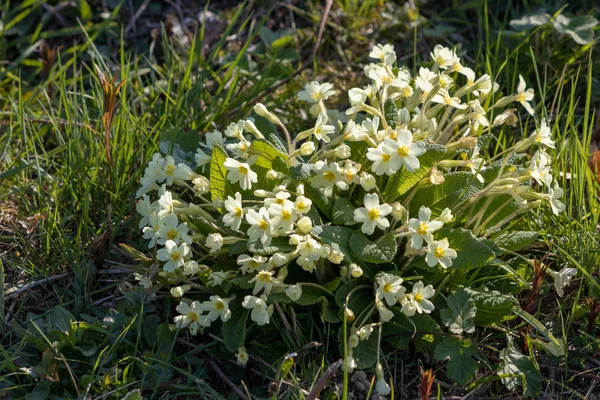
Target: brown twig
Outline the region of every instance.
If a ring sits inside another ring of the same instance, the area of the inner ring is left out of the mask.
[[[243,399],[250,399],[246,394],[230,380],[227,376],[212,360],[207,361],[211,367],[214,371],[225,384],[230,387],[233,392],[238,396]]]
[[[328,381],[334,376],[337,371],[341,366],[344,361],[341,359],[330,365],[326,371],[323,375],[317,382],[309,394],[306,399],[309,400],[316,400],[321,392],[324,388]]]

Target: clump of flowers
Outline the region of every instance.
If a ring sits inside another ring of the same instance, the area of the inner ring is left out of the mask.
[[[392,45],[377,45],[369,55],[375,62],[363,68],[369,84],[348,90],[350,107],[343,112],[326,108],[328,99],[340,95],[330,83],[309,82],[297,97],[307,105],[312,124],[299,133],[285,126],[281,118],[261,104],[254,106],[255,118],[230,123],[223,131],[208,132],[199,144],[192,167],[167,155],[154,154],[146,169],[138,195],[137,209],[142,218],[139,224],[149,248],[155,248],[159,268],[150,269],[143,279],[145,288],[168,288],[179,303],[173,321],[177,328],[190,330],[191,335],[208,330],[219,335],[220,327],[230,323],[249,329],[266,326],[275,318],[274,309],[321,303],[324,320],[348,324],[343,344],[346,370],[372,367],[376,362],[354,358],[356,348],[367,342],[381,346],[382,331],[422,322],[444,301],[437,292],[451,293],[457,288],[448,277],[454,271],[463,276],[476,272],[504,253],[494,240],[513,219],[540,207],[548,207],[556,214],[564,210],[562,191],[552,176],[549,152],[555,147],[547,120],[537,120],[532,132],[491,159],[486,150],[497,132],[517,125],[519,106],[533,117],[533,91],[520,76],[516,94],[502,94],[489,75],[477,76],[452,49],[436,46],[431,54],[431,63],[414,74],[398,64]],[[242,332],[228,333],[226,345],[240,364],[245,364],[252,353]],[[378,359],[376,390],[384,394],[390,390]]]

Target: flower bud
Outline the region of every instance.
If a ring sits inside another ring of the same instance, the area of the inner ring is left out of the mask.
[[[189,285],[181,285],[183,286],[179,286],[171,288],[170,292],[173,297],[175,298],[179,298],[183,297],[184,293],[190,290],[191,286]]]
[[[369,338],[371,333],[373,332],[373,328],[372,325],[365,325],[365,326],[358,330],[357,334],[360,339],[361,340],[365,340]]]
[[[443,173],[440,171],[435,167],[433,167],[430,172],[430,182],[434,185],[439,185],[444,183],[445,179]]]
[[[454,218],[449,208],[445,208],[437,219],[438,220],[444,223],[448,223],[452,221]]]
[[[327,257],[329,261],[335,264],[340,264],[344,259],[344,254],[343,252],[332,249],[331,249]]]
[[[237,363],[240,365],[246,365],[249,359],[249,357],[245,347],[243,346],[239,348],[236,354],[237,359]]]
[[[310,155],[314,152],[316,148],[314,143],[312,142],[306,142],[302,144],[300,148],[300,153],[302,156],[306,156]]]
[[[268,119],[271,123],[279,125],[281,125],[281,122],[277,116],[271,112],[261,103],[257,103],[254,107],[254,110],[258,115]]]
[[[352,335],[351,334],[348,340],[348,345],[350,348],[354,348],[357,347],[360,341],[359,337],[355,334]]]
[[[400,124],[404,125],[409,123],[411,119],[409,111],[406,107],[405,107],[398,111],[399,121]]]
[[[302,233],[307,234],[311,232],[312,230],[312,221],[308,216],[307,218],[306,216],[299,219],[296,224]]]
[[[279,267],[284,265],[285,264],[289,261],[289,256],[283,253],[279,252],[273,254],[270,259],[269,262],[273,265]]]
[[[223,241],[223,237],[218,233],[213,233],[209,234],[204,245],[210,249],[210,253],[214,253],[220,250],[224,243]]]
[[[198,196],[208,193],[210,189],[210,184],[208,179],[202,176],[198,176],[192,181],[194,193]]]
[[[257,138],[264,138],[264,135],[260,132],[252,120],[246,120],[244,124],[244,129],[251,133]]]
[[[376,178],[372,175],[368,173],[364,172],[362,172],[360,176],[360,183],[363,188],[365,191],[369,191],[376,187]]]
[[[351,150],[349,146],[345,144],[342,144],[336,148],[334,152],[335,156],[341,159],[345,159],[350,157],[351,155]]]
[[[391,213],[393,218],[398,221],[403,221],[407,218],[408,214],[406,208],[399,203],[400,202],[396,202],[392,204],[391,205],[392,209],[392,213]]]
[[[302,293],[302,289],[300,285],[291,285],[286,288],[285,292],[286,294],[291,300],[296,301],[301,297]]]
[[[350,322],[352,322],[355,318],[355,316],[352,310],[346,307],[344,309],[344,315],[346,320]]]
[[[448,152],[452,152],[461,149],[472,149],[478,142],[478,138],[469,136],[461,139],[455,142],[453,142],[447,145],[447,150]]]
[[[296,196],[304,196],[305,192],[304,191],[304,185],[302,184],[298,184],[296,188]]]
[[[272,192],[260,189],[258,189],[253,192],[255,196],[263,198],[272,197],[274,197],[274,193]]]
[[[358,265],[354,263],[351,263],[349,267],[349,271],[352,277],[355,278],[359,278],[363,275],[363,271],[361,267]]]

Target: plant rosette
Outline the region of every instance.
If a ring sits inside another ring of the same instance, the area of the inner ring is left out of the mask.
[[[470,355],[476,348],[462,336],[441,340],[417,332],[447,330],[457,335],[473,332],[475,324],[490,325],[509,319],[517,301],[510,295],[462,285],[482,273],[482,267],[500,264],[508,223],[543,206],[557,214],[566,208],[561,201],[563,192],[551,174],[549,153],[555,146],[546,120],[538,120],[531,134],[490,159],[487,148],[500,130],[517,130],[518,106],[534,117],[532,91],[521,77],[515,94],[502,95],[489,75],[477,77],[450,48],[435,46],[429,63],[414,76],[404,67],[398,67],[392,45],[377,45],[369,55],[375,62],[363,68],[369,85],[348,90],[350,107],[344,113],[326,108],[327,99],[338,94],[331,83],[310,82],[297,96],[306,104],[314,125],[293,135],[278,116],[259,103],[254,107],[255,117],[230,124],[225,130],[206,133],[195,154],[195,166],[168,155],[154,154],[145,171],[137,196],[140,227],[150,249],[156,249],[156,266],[137,278],[146,290],[173,296],[179,304],[173,318],[174,328],[187,329],[193,335],[208,331],[222,337],[227,350],[244,365],[252,355],[246,339],[246,331],[258,331],[273,322],[275,308],[284,316],[289,307],[319,304],[324,321],[339,323],[345,370],[378,366],[378,392],[388,391],[380,364],[382,340],[402,349],[414,335],[418,345],[433,351],[438,359],[461,364],[459,370],[449,367],[447,375],[459,384],[467,382],[475,373],[476,363]],[[557,273],[556,287],[562,289],[572,275]]]

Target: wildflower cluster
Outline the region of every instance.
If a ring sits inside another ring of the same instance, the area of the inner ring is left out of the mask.
[[[380,348],[381,330],[417,316],[429,315],[439,303],[436,288],[451,269],[472,274],[503,253],[493,240],[512,219],[546,204],[556,214],[566,208],[561,201],[563,192],[551,174],[549,152],[555,147],[547,120],[541,119],[531,134],[493,158],[487,157],[487,145],[494,140],[493,132],[517,126],[520,106],[533,117],[533,90],[528,88],[520,76],[516,94],[503,95],[488,74],[478,77],[451,49],[436,45],[432,52],[429,68],[421,67],[416,75],[398,65],[392,45],[377,45],[369,55],[375,61],[364,68],[369,85],[348,90],[350,108],[343,112],[326,108],[328,99],[339,94],[330,83],[309,82],[297,97],[307,104],[312,123],[305,130],[291,133],[279,117],[261,104],[254,106],[255,117],[230,124],[225,130],[206,133],[196,152],[194,170],[170,156],[155,154],[146,169],[138,195],[137,209],[142,218],[139,224],[149,248],[157,248],[156,257],[159,266],[138,279],[155,293],[166,286],[179,303],[174,324],[195,334],[207,330],[218,334],[219,326],[232,323],[250,328],[270,324],[275,307],[323,303],[324,318],[331,322],[348,321],[345,369],[373,367],[353,356],[355,348],[374,339]],[[225,342],[240,364],[249,361],[243,333]],[[389,392],[381,364],[377,362],[377,392]]]

